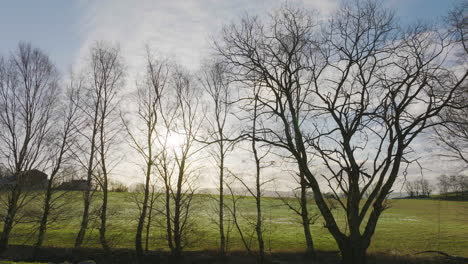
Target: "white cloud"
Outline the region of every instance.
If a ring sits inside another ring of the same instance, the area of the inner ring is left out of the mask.
[[[210,37],[219,32],[223,24],[229,23],[239,16],[246,12],[253,14],[266,14],[286,2],[277,0],[272,1],[262,0],[253,1],[249,0],[228,1],[206,0],[168,1],[141,0],[137,1],[117,0],[109,0],[95,1],[83,0],[81,4],[84,10],[81,23],[83,26],[80,30],[83,35],[83,41],[77,59],[79,60],[87,54],[89,46],[96,41],[103,40],[120,43],[123,55],[126,59],[129,69],[134,70],[139,66],[139,62],[144,54],[144,45],[147,44],[156,50],[171,57],[175,57],[177,61],[191,69],[196,69],[202,59],[210,53]],[[325,15],[336,6],[337,0],[301,1],[288,1],[288,3],[316,9]]]

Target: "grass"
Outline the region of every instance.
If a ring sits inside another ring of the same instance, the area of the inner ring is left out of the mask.
[[[431,195],[431,198],[434,199],[448,200],[457,201],[468,201],[468,190],[466,190],[462,192],[451,192],[440,194]]]
[[[400,199],[389,201],[391,208],[384,212],[379,221],[369,252],[374,253],[382,252],[388,254],[405,255],[427,250],[437,250],[446,252],[452,255],[468,257],[468,202]],[[273,198],[264,198],[263,207],[265,219],[265,236],[266,248],[270,253],[281,252],[299,252],[304,250],[305,244],[300,219],[283,204],[281,200]],[[136,228],[138,210],[131,198],[131,193],[111,193],[109,203],[108,238],[114,248],[134,248],[134,236]],[[194,199],[194,212],[192,216],[193,230],[186,250],[190,251],[209,250],[216,250],[218,243],[217,226],[213,220],[216,216],[214,200],[205,195],[197,195]],[[62,215],[65,219],[50,226],[47,233],[44,246],[57,247],[72,247],[79,227],[82,202],[80,193],[74,192],[66,196],[67,207],[60,210]],[[324,251],[333,251],[338,250],[335,241],[324,227],[323,219],[319,219],[311,228],[316,249]],[[11,235],[10,243],[20,245],[31,245],[35,242],[34,225],[23,223],[15,226]],[[244,229],[253,230],[248,223],[255,218],[254,199],[246,198],[242,201],[240,210],[243,214],[242,221]],[[157,219],[150,237],[152,250],[167,250],[162,226],[158,225],[161,219]],[[98,219],[94,217],[85,242],[85,247],[96,248],[100,247],[97,227]],[[244,250],[237,233],[233,230],[230,235],[230,250]],[[343,211],[337,210],[338,223],[344,226]],[[317,208],[311,203],[311,209],[313,213],[318,213]],[[99,206],[99,197],[95,197],[94,205]],[[39,208],[40,204],[31,205],[31,209]]]
[[[22,262],[6,261],[1,261],[0,259],[0,264],[45,264],[47,263],[35,262]]]

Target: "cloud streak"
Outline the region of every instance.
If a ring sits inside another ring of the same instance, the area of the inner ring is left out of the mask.
[[[77,56],[78,61],[86,55],[91,44],[97,41],[104,40],[119,43],[130,70],[138,69],[144,53],[144,45],[148,45],[160,52],[174,58],[179,62],[190,69],[196,69],[200,63],[210,52],[210,38],[220,31],[222,25],[230,22],[245,13],[264,15],[285,3],[278,0],[269,1],[265,0],[255,1],[248,0],[230,1],[204,0],[172,1],[162,1],[142,0],[138,1],[112,0],[92,1],[86,0],[81,2],[84,12],[81,19],[81,32],[83,41]],[[289,4],[313,8],[324,14],[330,12],[336,5],[337,1],[319,0],[321,1],[290,1]]]

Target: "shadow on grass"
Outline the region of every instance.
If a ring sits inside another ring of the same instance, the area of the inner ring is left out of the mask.
[[[1,255],[1,259],[16,261],[23,261],[53,263],[78,263],[87,260],[92,260],[99,264],[134,264],[159,263],[164,264],[168,263],[187,264],[216,264],[221,263],[232,264],[236,263],[249,264],[257,263],[257,258],[253,255],[249,255],[244,252],[232,252],[228,255],[224,257],[219,257],[215,251],[193,251],[185,252],[181,258],[177,259],[172,258],[168,252],[161,252],[153,251],[149,252],[139,261],[138,261],[134,250],[126,249],[114,249],[108,252],[101,249],[87,248],[76,249],[66,248],[57,248],[47,247],[40,249],[34,258],[32,246],[17,246],[10,246],[8,250]],[[459,260],[449,259],[443,256],[431,255],[409,255],[403,256],[391,255],[384,253],[374,253],[369,255],[369,259],[368,264],[446,264],[466,264],[466,260]],[[317,257],[315,260],[308,257],[304,254],[300,252],[296,253],[292,252],[274,253],[268,256],[268,261],[265,263],[278,264],[306,263],[325,264],[336,264],[340,263],[340,257],[338,252],[326,251],[317,252]]]

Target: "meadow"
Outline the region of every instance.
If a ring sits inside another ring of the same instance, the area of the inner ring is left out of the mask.
[[[376,230],[369,252],[399,255],[407,255],[426,250],[436,250],[459,256],[468,257],[468,202],[413,199],[388,200],[390,208],[383,213]],[[266,250],[270,253],[287,252],[301,252],[305,250],[305,242],[299,217],[286,207],[280,198],[264,198],[263,202]],[[138,211],[133,199],[134,193],[111,193],[109,202],[108,237],[113,248],[134,248],[134,239],[137,221]],[[193,230],[190,234],[186,251],[216,250],[218,245],[218,230],[216,224],[215,200],[208,195],[196,195],[193,202],[193,212],[191,216],[191,226]],[[44,246],[69,248],[73,247],[80,222],[82,199],[81,192],[70,192],[64,197],[65,207],[61,208],[59,214],[61,218],[49,226],[46,236]],[[320,251],[334,251],[338,249],[333,239],[324,226],[324,221],[320,217],[311,227],[315,248]],[[26,221],[15,225],[9,242],[13,245],[32,245],[35,241],[34,224]],[[168,251],[164,238],[164,230],[160,213],[156,212],[150,235],[149,250]],[[248,223],[255,218],[254,199],[246,197],[241,200],[239,209],[242,213],[240,220],[245,233],[253,235],[254,228]],[[97,226],[99,218],[95,217],[85,240],[84,248],[100,248]],[[243,246],[236,230],[232,229],[229,235],[229,251],[244,251]],[[28,206],[32,213],[40,207],[39,198]],[[96,193],[94,203],[96,212],[99,205],[99,193]],[[318,213],[317,209],[310,200],[311,213]],[[343,211],[335,210],[336,216],[343,216]],[[255,250],[255,239],[251,240]],[[343,220],[338,224],[345,224]]]

